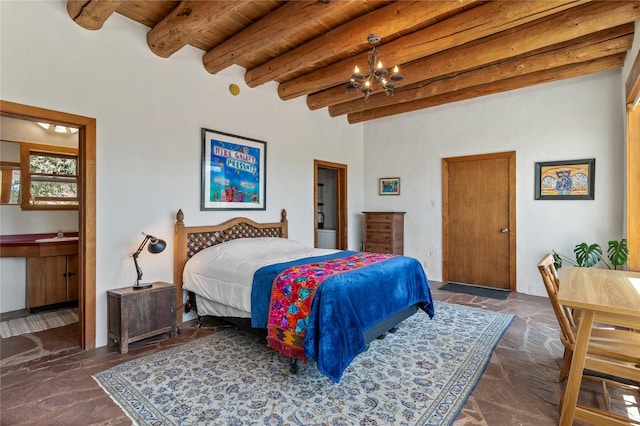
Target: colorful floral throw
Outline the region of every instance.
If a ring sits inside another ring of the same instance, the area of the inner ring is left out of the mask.
[[[360,252],[349,256],[325,261],[294,266],[286,269],[277,276],[273,283],[270,306],[270,313],[267,327],[268,331],[268,346],[289,357],[305,360],[303,344],[306,331],[309,324],[309,315],[316,289],[325,280],[333,276],[362,268],[397,256],[398,255],[364,252]]]

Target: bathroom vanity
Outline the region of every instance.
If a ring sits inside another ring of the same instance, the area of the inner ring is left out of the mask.
[[[48,234],[34,234],[4,235],[0,236],[0,257],[21,257],[26,258],[26,306],[31,312],[52,307],[70,305],[78,301],[78,281],[77,277],[78,261],[78,233],[68,233],[62,238],[57,238],[56,234],[46,233]]]

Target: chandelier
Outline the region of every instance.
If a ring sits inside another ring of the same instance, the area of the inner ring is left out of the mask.
[[[368,61],[369,71],[366,75],[361,73],[357,65],[347,86],[347,91],[360,90],[364,95],[365,102],[368,98],[373,91],[374,80],[384,91],[387,96],[392,96],[394,92],[396,82],[402,81],[404,77],[399,72],[397,64],[391,73],[383,67],[382,63],[378,58],[376,52],[376,45],[380,40],[380,36],[376,34],[371,34],[367,37],[367,41],[372,45],[372,49],[368,55]]]

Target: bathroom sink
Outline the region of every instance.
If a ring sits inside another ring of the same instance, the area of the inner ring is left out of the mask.
[[[54,237],[39,239],[38,239],[34,241],[40,243],[53,242],[75,241],[79,240],[78,239],[78,236],[70,236],[68,237],[64,237],[58,238],[60,237]]]

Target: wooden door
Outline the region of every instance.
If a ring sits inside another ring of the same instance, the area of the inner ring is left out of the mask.
[[[448,281],[511,290],[515,290],[515,152],[502,153],[443,159],[443,280]]]

